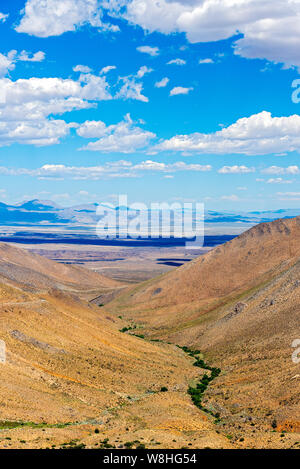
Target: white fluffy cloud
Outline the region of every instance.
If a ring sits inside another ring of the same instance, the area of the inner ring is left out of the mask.
[[[279,177],[277,178],[271,178],[266,181],[267,184],[290,184],[294,181],[288,180],[284,180],[283,178]]]
[[[110,152],[131,153],[135,151],[140,150],[146,147],[152,139],[157,136],[153,133],[145,130],[135,125],[128,113],[124,119],[124,120],[114,125],[107,126],[101,121],[87,121],[77,128],[77,135],[87,138],[99,138],[97,141],[88,143],[82,150],[86,150],[103,152],[105,153]]]
[[[104,67],[103,67],[100,72],[101,75],[106,74],[111,71],[116,69],[118,67],[110,65],[109,65]]]
[[[24,110],[29,103],[34,115],[39,104],[43,115],[65,112],[64,103],[69,111],[70,98],[73,104],[83,103],[84,98],[87,93],[86,90],[87,85],[82,86],[82,82],[69,79],[53,78],[37,78],[33,77],[28,79],[21,79],[14,81],[7,78],[0,79],[0,117],[6,116],[9,119],[10,112],[14,110],[16,106],[19,106],[19,116],[25,119],[31,119],[31,115],[26,112],[23,116],[22,107]],[[94,94],[105,94],[106,85],[102,84],[101,92],[97,87]]]
[[[182,162],[177,162],[170,164],[162,163],[150,160],[147,160],[143,162],[134,166],[135,169],[144,170],[150,170],[167,172],[188,171],[206,172],[211,171],[212,168],[211,165],[189,164]]]
[[[244,36],[235,41],[235,53],[248,58],[262,58],[271,61],[283,63],[287,66],[300,66],[299,46],[300,36],[300,4],[299,0],[162,0],[112,0],[106,3],[112,14],[124,17],[131,23],[139,25],[147,31],[159,31],[166,34],[174,32],[184,32],[191,43],[223,40],[232,37],[239,33]]]
[[[110,126],[106,126],[106,124],[102,121],[86,121],[78,127],[77,132],[78,135],[85,138],[99,138],[105,135],[110,132]]]
[[[58,36],[68,31],[74,31],[79,27],[85,24],[104,30],[118,31],[119,27],[102,22],[102,11],[97,0],[27,0],[25,6],[20,24],[15,28],[17,32],[24,33],[40,37]]]
[[[146,66],[142,66],[142,68],[141,66],[137,73],[137,77],[140,78],[141,78],[145,75],[150,73],[154,70]]]
[[[16,56],[17,52],[15,50],[11,50],[7,55],[0,53],[0,77],[2,77],[6,75],[9,71],[14,70],[15,66]]]
[[[19,62],[20,61],[31,62],[40,62],[44,60],[45,58],[45,54],[43,51],[39,51],[33,54],[28,53],[27,51],[23,50],[18,57]]]
[[[125,19],[130,23],[141,26],[144,30],[152,32],[157,31],[167,34],[175,32],[186,33],[188,40],[193,43],[223,40],[235,36],[234,43],[235,53],[245,58],[260,58],[279,63],[283,63],[285,67],[296,66],[300,67],[300,58],[298,53],[300,36],[300,0],[158,0],[63,0],[27,0],[25,5],[20,24],[16,27],[17,31],[41,37],[56,36],[68,31],[73,31],[84,24],[88,24],[101,30],[107,30],[118,31],[118,26],[103,23],[102,18],[103,9],[111,15]],[[139,46],[136,50],[155,56],[160,52],[156,46]],[[6,15],[0,13],[0,21],[5,21]]]
[[[149,100],[147,97],[142,94],[143,86],[142,82],[137,82],[135,78],[136,77],[122,77],[120,81],[124,83],[123,84],[120,89],[116,95],[117,100],[118,99],[127,99],[125,100],[131,99],[140,101],[144,102],[148,102]]]
[[[219,169],[218,172],[218,173],[223,174],[243,174],[255,172],[255,168],[252,167],[250,168],[243,165],[239,166],[237,165],[233,165],[235,166],[225,166]]]
[[[171,65],[172,64],[182,66],[180,65],[185,65],[186,63],[186,61],[182,59],[178,58],[174,59],[173,59],[168,62],[167,61],[167,65]]]
[[[73,71],[75,72],[86,73],[90,73],[92,71],[90,67],[83,65],[75,65],[77,66],[73,67]]]
[[[8,14],[4,14],[0,12],[0,22],[5,22],[9,15]]]
[[[157,56],[159,53],[159,49],[158,47],[144,46],[139,46],[138,48],[137,46],[137,51],[142,52],[140,53],[145,53],[151,56]]]
[[[287,167],[286,168],[277,166],[272,166],[268,168],[263,169],[261,172],[266,174],[279,175],[289,174],[290,175],[295,175],[300,174],[300,170],[298,166],[296,165],[292,165]]]
[[[166,87],[169,82],[170,81],[168,77],[165,77],[163,78],[159,81],[155,83],[155,87],[159,88]]]
[[[199,64],[213,64],[214,62],[214,60],[210,58],[205,58],[207,59],[201,59],[199,60]]]
[[[281,63],[287,67],[300,65],[298,46],[300,38],[300,0],[159,0],[63,0],[27,0],[20,24],[16,27],[17,31],[41,37],[56,36],[68,31],[73,31],[84,24],[88,24],[99,29],[118,31],[118,26],[103,23],[102,18],[103,10],[109,11],[110,15],[126,19],[132,24],[138,25],[150,32],[157,31],[167,34],[178,32],[186,33],[188,40],[193,43],[223,40],[236,36],[234,43],[235,53],[247,58],[259,58]],[[159,54],[159,48],[150,46],[141,46],[136,49],[154,56]],[[6,20],[6,15],[0,14],[0,21]],[[238,38],[237,33],[243,36]]]
[[[97,107],[99,101],[118,99],[133,99],[148,103],[148,98],[142,94],[143,84],[138,80],[152,70],[145,66],[140,68],[136,75],[120,78],[114,86],[115,92],[113,97],[111,93],[111,87],[106,80],[106,74],[99,76],[90,73],[90,68],[85,65],[76,65],[73,70],[80,73],[78,80],[57,78],[39,78],[19,79],[14,81],[9,78],[0,78],[0,146],[7,145],[13,142],[20,142],[38,145],[46,145],[58,142],[60,138],[68,134],[70,128],[77,124],[68,125],[62,120],[55,120],[55,116],[72,111]],[[5,56],[0,55],[0,75],[15,66],[15,62],[19,57],[16,51],[12,51]],[[24,60],[36,61],[42,58],[40,54],[31,56],[24,50],[21,54]],[[138,139],[146,135],[154,135],[150,132],[146,133],[140,129],[141,133],[135,135],[136,144],[139,148]],[[23,130],[24,138],[20,137]],[[130,148],[129,142],[125,148]],[[123,141],[127,140],[123,135]]]
[[[129,161],[120,160],[112,163],[106,163],[102,165],[88,167],[80,166],[69,166],[58,164],[48,164],[36,169],[20,168],[12,169],[5,167],[0,167],[0,174],[15,176],[20,175],[34,177],[41,179],[62,179],[67,178],[79,180],[95,180],[111,178],[130,177],[140,177],[146,173],[161,173],[166,174],[185,171],[193,171],[206,172],[212,169],[208,164],[204,166],[195,164],[189,165],[183,162],[177,162],[170,164],[148,160],[135,165]]]
[[[281,152],[300,151],[300,115],[292,115],[288,117],[272,117],[271,113],[264,111],[239,120],[228,127],[211,134],[195,133],[188,135],[178,135],[162,142],[155,148],[159,150],[186,151],[200,153],[225,154],[245,154],[249,155],[262,154],[269,154]]]
[[[105,78],[88,74],[82,74],[77,81],[71,79],[51,78],[39,78],[21,79],[14,81],[8,78],[0,78],[0,147],[15,142],[39,145],[46,145],[58,143],[60,138],[65,137],[69,132],[70,128],[76,126],[75,124],[68,124],[62,120],[56,120],[53,116],[71,111],[96,107],[98,101],[112,99]]]
[[[29,122],[16,121],[0,122],[0,146],[8,145],[15,142],[23,144],[30,144],[38,146],[50,145],[59,143],[60,138],[64,137],[69,133],[69,129],[76,124],[68,124],[62,120],[50,120],[44,119],[40,121],[27,121]]]
[[[19,61],[34,62],[42,62],[45,58],[45,53],[41,51],[35,52],[37,53],[32,54],[24,50],[19,54],[16,50],[12,50],[5,54],[0,53],[0,77],[4,77],[11,71],[15,69],[15,63]]]
[[[177,86],[179,87],[174,87],[170,92],[170,96],[182,95],[186,95],[187,94],[194,89],[191,87],[185,87]]]

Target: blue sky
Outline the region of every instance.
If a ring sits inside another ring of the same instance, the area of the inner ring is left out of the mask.
[[[208,209],[239,210],[291,208],[300,206],[300,167],[299,162],[300,140],[300,105],[292,101],[292,82],[299,77],[300,6],[298,1],[284,2],[280,0],[260,2],[256,0],[159,0],[113,0],[109,2],[93,0],[14,0],[1,0],[0,12],[0,197],[3,202],[13,203],[32,198],[51,199],[63,205],[94,202],[112,201],[117,194],[128,194],[129,202],[146,202],[184,200],[203,201]]]

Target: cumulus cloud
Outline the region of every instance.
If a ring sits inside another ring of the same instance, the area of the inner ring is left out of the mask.
[[[174,59],[173,59],[168,62],[167,61],[167,65],[175,64],[176,65],[185,65],[186,63],[186,61],[182,59],[178,58]]]
[[[142,78],[143,76],[152,72],[153,72],[153,69],[150,68],[146,66],[143,66],[138,70],[137,75],[138,78]]]
[[[252,155],[261,154],[268,154],[300,150],[300,115],[292,115],[288,117],[272,117],[270,112],[263,111],[263,112],[247,117],[239,119],[233,124],[221,130],[211,134],[195,133],[187,135],[177,135],[169,139],[162,142],[156,146],[156,150],[165,150],[202,153],[219,154],[229,154],[227,153]]]
[[[25,33],[39,37],[58,36],[68,31],[74,31],[79,27],[85,24],[104,30],[110,30],[114,32],[119,30],[118,26],[113,25],[102,22],[102,10],[100,9],[98,0],[64,0],[63,2],[60,0],[27,0],[20,23],[15,29],[20,33]]]
[[[19,54],[16,50],[12,50],[5,54],[0,53],[0,77],[5,77],[10,71],[15,70],[16,62],[20,61],[33,62],[42,62],[45,58],[45,53],[41,51],[35,52],[37,53],[32,54],[24,50]]]
[[[18,121],[0,122],[0,146],[8,145],[15,142],[23,144],[29,144],[38,146],[51,145],[59,143],[60,138],[64,137],[69,133],[69,129],[77,124],[68,124],[62,120],[50,120],[44,119],[40,121],[30,121],[26,122]]]
[[[2,77],[6,75],[9,71],[14,70],[15,66],[17,51],[13,50],[11,50],[7,55],[0,53],[0,77]]]
[[[267,174],[280,175],[288,174],[293,175],[300,174],[300,170],[298,166],[296,165],[292,165],[285,168],[274,165],[264,169],[260,172]]]
[[[98,76],[91,73],[89,67],[82,65],[77,65],[73,69],[80,74],[77,80],[54,77],[50,78],[39,78],[19,79],[15,81],[9,78],[0,78],[0,146],[7,145],[13,142],[22,142],[21,133],[24,128],[24,143],[29,143],[37,145],[46,145],[58,142],[60,138],[64,137],[75,124],[68,125],[62,120],[55,120],[55,116],[72,111],[97,107],[99,101],[118,99],[132,99],[147,102],[148,98],[142,94],[143,84],[137,80],[152,70],[147,67],[141,67],[137,74],[129,77],[119,78],[114,87],[115,91],[114,97],[111,93],[111,87],[106,80],[106,75]],[[11,51],[5,56],[0,56],[0,74],[6,72],[8,68],[13,69],[15,61],[19,58],[16,51]],[[36,139],[32,133],[36,131]],[[25,57],[25,50],[22,55]]]
[[[145,30],[150,32],[157,31],[167,34],[175,32],[186,33],[187,38],[191,43],[217,41],[235,37],[234,41],[235,53],[247,58],[259,58],[281,63],[288,67],[293,66],[300,66],[299,48],[300,32],[300,2],[295,0],[161,0],[113,0],[107,3],[112,14],[126,18],[130,23],[139,25]],[[237,34],[243,35],[238,37]]]
[[[135,0],[73,0],[27,0],[25,6],[20,24],[16,27],[17,31],[41,37],[56,36],[68,31],[74,31],[85,23],[102,30],[118,31],[118,26],[103,23],[102,18],[104,9],[112,16],[126,19],[129,23],[138,25],[148,32],[158,31],[167,34],[177,32],[186,34],[188,40],[192,43],[218,41],[233,38],[235,54],[248,58],[258,58],[284,64],[285,67],[300,66],[298,47],[300,36],[300,2],[295,0],[212,0]],[[159,51],[157,47],[141,46],[136,49],[153,56],[158,55]],[[6,15],[0,14],[0,21],[6,20]]]
[[[174,87],[170,92],[170,96],[182,95],[186,95],[187,94],[194,89],[192,87],[186,88],[188,87],[184,87],[178,86],[179,87]]]
[[[158,47],[144,46],[140,46],[136,48],[138,52],[145,53],[151,56],[157,56],[159,53],[159,49]]]
[[[258,58],[282,64],[286,67],[296,66],[300,67],[298,48],[300,37],[300,2],[295,0],[211,0],[135,0],[69,0],[27,0],[25,5],[20,24],[16,27],[17,31],[41,37],[56,36],[68,31],[74,31],[79,27],[85,24],[104,30],[118,31],[118,26],[103,23],[102,19],[104,9],[112,17],[126,18],[129,23],[138,25],[148,32],[158,31],[165,34],[177,32],[186,34],[188,40],[192,43],[217,41],[233,38],[234,50],[235,54],[248,58]],[[136,48],[142,52],[155,56],[159,53],[158,47],[146,46]],[[0,14],[0,21],[4,21],[8,15]]]
[[[108,85],[103,78],[88,75],[77,81],[69,79],[53,78],[38,78],[34,77],[27,79],[20,79],[15,81],[5,78],[0,80],[1,99],[0,100],[0,118],[10,118],[14,119],[15,112],[19,109],[18,115],[27,120],[37,118],[37,112],[44,116],[51,114],[57,114],[78,108],[90,107],[92,104],[84,101],[91,99],[99,100],[112,98],[108,92]]]
[[[19,79],[14,81],[9,78],[0,78],[0,146],[8,145],[14,142],[37,145],[48,145],[58,143],[61,138],[65,137],[76,124],[68,124],[63,120],[54,117],[72,111],[96,107],[99,101],[114,99],[114,98],[148,100],[141,93],[142,85],[138,83],[129,81],[126,88],[126,79],[117,96],[110,95],[110,88],[104,76],[96,76],[90,73],[84,73],[89,71],[82,66],[77,66],[73,68],[80,73],[78,80],[56,78],[39,78]],[[16,51],[12,51],[7,57],[8,61],[13,61],[16,56]],[[100,123],[98,123],[96,136],[99,136]],[[0,57],[0,72],[1,70],[1,55]],[[5,61],[4,68],[8,66]]]
[[[106,74],[110,71],[111,71],[117,68],[118,67],[114,66],[108,65],[110,66],[106,66],[101,69],[100,73],[101,75]]]
[[[212,64],[214,63],[213,59],[209,58],[205,58],[207,59],[201,59],[199,60],[199,64]]]
[[[102,121],[86,121],[78,127],[77,132],[78,135],[85,138],[98,138],[103,136],[110,132],[110,126],[106,126],[106,124]]]
[[[120,160],[115,162],[108,162],[102,165],[92,166],[87,167],[83,166],[68,166],[60,164],[46,164],[39,168],[34,169],[22,168],[14,168],[0,167],[0,173],[9,176],[16,176],[20,175],[24,176],[35,177],[41,179],[62,179],[66,178],[78,180],[95,180],[111,178],[132,177],[140,177],[146,173],[151,173],[155,174],[160,173],[171,176],[172,173],[184,171],[193,171],[206,172],[211,170],[211,165],[201,165],[193,164],[189,165],[183,162],[177,162],[169,164],[149,160],[136,164],[129,161]]]
[[[168,77],[165,77],[163,78],[159,81],[155,83],[155,87],[159,88],[166,87],[169,82],[170,81]]]
[[[26,52],[28,51],[23,50],[18,57],[19,62],[20,61],[31,62],[40,62],[44,60],[45,58],[45,54],[43,51],[39,51],[33,54]]]
[[[97,151],[106,153],[110,152],[131,153],[144,148],[149,144],[150,140],[157,136],[153,133],[145,130],[135,125],[128,113],[124,119],[124,120],[114,125],[107,126],[101,121],[87,121],[77,128],[77,134],[86,138],[99,138],[97,141],[88,143],[85,147],[81,148],[83,150]]]
[[[250,168],[243,165],[239,166],[237,165],[233,165],[235,166],[225,166],[219,169],[218,172],[218,173],[223,174],[242,174],[255,172],[255,168]]]
[[[81,91],[81,98],[89,100],[96,100],[100,101],[113,99],[109,91],[109,85],[106,80],[106,78],[102,76],[98,76],[88,73],[80,75],[79,80],[82,84]]]
[[[5,22],[9,15],[8,14],[4,14],[0,12],[0,22]]]
[[[75,72],[86,73],[90,73],[92,71],[90,67],[83,65],[75,65],[77,66],[73,67],[73,71]]]
[[[279,177],[277,178],[271,178],[266,181],[267,184],[290,184],[294,181],[288,180],[284,180],[283,178]]]
[[[144,169],[150,170],[170,172],[185,171],[191,171],[206,172],[211,171],[212,167],[211,165],[189,164],[182,162],[177,162],[170,164],[156,162],[151,160],[148,160],[136,165],[135,164],[135,169],[146,170]]]
[[[143,86],[142,82],[137,82],[135,78],[136,77],[123,77],[120,79],[123,84],[120,89],[116,95],[117,100],[118,99],[127,99],[125,100],[131,99],[140,101],[144,102],[148,102],[149,100],[147,97],[142,94]]]

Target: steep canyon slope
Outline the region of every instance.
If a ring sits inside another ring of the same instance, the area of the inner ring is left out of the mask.
[[[299,399],[300,365],[292,361],[292,343],[300,337],[300,217],[259,224],[238,237],[183,266],[158,278],[144,283],[126,292],[106,306],[111,313],[120,314],[143,326],[143,332],[147,337],[163,339],[178,344],[200,348],[206,357],[222,369],[222,374],[211,386],[208,399],[213,409],[219,409],[221,415],[226,416],[229,425],[239,425],[246,409],[250,409],[250,417],[267,428],[273,424],[276,428],[300,432],[300,404]]]

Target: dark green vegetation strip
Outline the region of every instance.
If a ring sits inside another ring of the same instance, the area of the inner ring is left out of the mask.
[[[202,359],[197,356],[201,353],[199,350],[192,350],[185,346],[182,347],[178,345],[176,346],[181,349],[190,356],[195,359],[194,366],[210,371],[210,376],[206,372],[195,386],[189,386],[188,393],[191,397],[192,401],[197,407],[203,411],[212,415],[219,421],[220,417],[220,413],[215,413],[203,406],[202,402],[203,396],[210,383],[221,373],[221,368],[211,367]]]
[[[215,417],[215,423],[219,423],[220,419],[220,415],[217,411],[216,413],[206,408],[202,403],[203,396],[209,385],[214,379],[218,377],[221,372],[220,368],[210,366],[201,358],[198,356],[202,353],[198,350],[193,350],[186,346],[181,346],[177,345],[177,347],[181,349],[190,356],[195,359],[193,366],[198,367],[202,369],[208,370],[210,374],[205,373],[198,382],[195,387],[190,385],[187,392],[191,397],[193,404],[203,411]],[[120,331],[124,333],[136,328],[136,325],[122,328]],[[140,334],[135,334],[131,333],[130,335],[143,339],[147,340],[144,335]],[[156,338],[156,340],[149,340],[155,342],[164,342]],[[164,390],[168,390],[165,387]]]
[[[26,422],[20,421],[0,421],[0,428],[1,430],[6,429],[12,429],[21,427],[38,428],[64,428],[71,425],[73,424],[69,422],[65,423],[52,424],[48,424],[44,422],[40,423],[29,422],[25,421]]]

